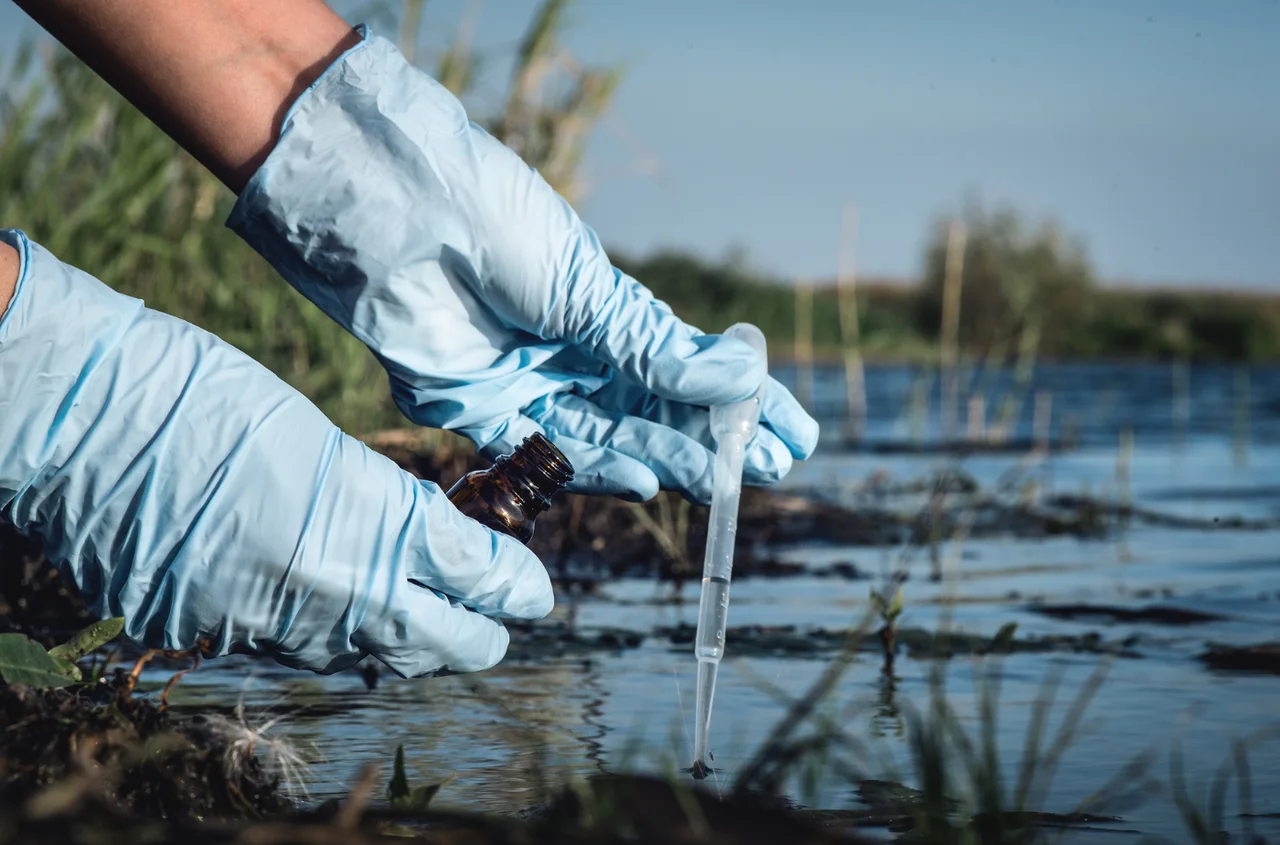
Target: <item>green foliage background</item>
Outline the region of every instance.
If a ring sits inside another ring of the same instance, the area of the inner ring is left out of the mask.
[[[360,433],[405,423],[389,400],[385,374],[370,353],[286,284],[223,224],[234,199],[217,181],[76,59],[57,47],[28,45],[12,57],[0,80],[0,225],[21,228],[59,257],[152,306],[210,330],[248,353],[307,395],[345,430]],[[1052,223],[1032,228],[1013,209],[986,210],[972,203],[961,214],[969,233],[964,265],[960,344],[964,352],[997,360],[1023,355],[1055,357],[1168,357],[1245,361],[1280,358],[1280,297],[1108,289],[1098,286],[1086,254]],[[528,84],[560,56],[555,36],[564,2],[548,2],[530,27],[506,103],[488,123],[573,197],[582,193],[578,164],[588,127],[603,113],[621,76],[613,69],[582,71],[551,105]],[[782,356],[795,341],[796,298],[790,285],[752,272],[738,261],[710,262],[686,254],[660,253],[641,258],[614,253],[615,263],[653,289],[687,320],[712,333],[742,319],[759,325]],[[941,220],[926,241],[918,286],[860,288],[861,350],[868,359],[935,360],[948,220]],[[814,297],[813,342],[819,355],[838,352],[841,343],[834,288],[820,288]],[[464,45],[454,45],[435,71],[461,90],[471,83]]]

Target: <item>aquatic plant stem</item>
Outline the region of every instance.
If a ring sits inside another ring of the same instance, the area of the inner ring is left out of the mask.
[[[814,287],[808,279],[796,282],[794,296],[795,323],[794,356],[796,369],[797,399],[805,408],[812,408],[814,401],[813,303]]]
[[[954,432],[958,387],[956,369],[958,358],[958,341],[964,256],[966,240],[966,228],[960,221],[953,221],[949,229],[946,253],[942,323],[940,335],[940,363],[943,376],[942,435],[944,441],[950,441]]]
[[[844,363],[849,424],[846,434],[846,440],[858,440],[862,436],[866,421],[866,400],[865,377],[860,345],[860,334],[854,258],[858,221],[856,207],[849,204],[844,210],[837,282],[838,311],[841,338],[844,349]]]

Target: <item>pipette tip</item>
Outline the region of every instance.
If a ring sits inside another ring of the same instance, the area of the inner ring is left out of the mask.
[[[715,771],[700,760],[696,760],[687,771],[691,773],[693,778],[699,780],[705,779],[711,773]]]

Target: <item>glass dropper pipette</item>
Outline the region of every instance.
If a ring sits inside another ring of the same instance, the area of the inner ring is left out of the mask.
[[[713,495],[709,518],[695,647],[698,664],[693,776],[700,779],[707,775],[708,738],[713,700],[719,665],[724,653],[729,596],[745,450],[757,430],[766,378],[754,396],[739,402],[715,406],[710,409],[711,433],[716,442],[716,455],[713,473]],[[752,324],[738,323],[729,328],[724,335],[744,341],[753,347],[767,369],[766,341],[760,330]]]

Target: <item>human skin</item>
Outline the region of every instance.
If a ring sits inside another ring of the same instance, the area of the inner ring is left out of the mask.
[[[17,251],[6,243],[0,242],[0,318],[5,313],[15,291],[20,267],[20,259]]]
[[[360,35],[320,0],[69,0],[15,0],[18,5],[234,191],[238,193],[273,148],[288,107],[343,51],[357,43]],[[0,314],[4,313],[14,293],[20,264],[16,250],[0,243]]]
[[[238,194],[272,149],[289,106],[342,52],[359,42],[360,35],[320,0],[18,0],[16,4]]]

